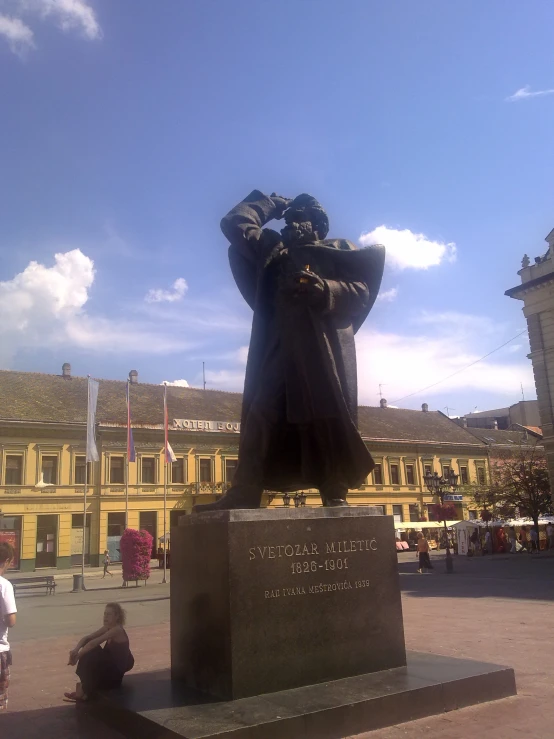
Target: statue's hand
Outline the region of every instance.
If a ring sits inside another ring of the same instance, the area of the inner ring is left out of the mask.
[[[293,199],[283,197],[276,194],[277,193],[272,193],[270,197],[275,205],[276,209],[273,217],[278,220],[282,218],[285,211],[289,206]]]
[[[325,282],[319,276],[308,270],[302,270],[290,276],[289,286],[287,291],[296,302],[316,308],[325,306]]]

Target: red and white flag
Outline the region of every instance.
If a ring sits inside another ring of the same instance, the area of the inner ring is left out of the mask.
[[[164,385],[164,424],[165,456],[165,460],[167,464],[170,464],[177,461],[176,457],[169,442],[168,435],[168,420],[167,397],[167,385]]]

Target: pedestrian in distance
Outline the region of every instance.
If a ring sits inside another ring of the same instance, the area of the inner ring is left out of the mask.
[[[509,541],[510,545],[510,553],[516,554],[518,550],[517,547],[518,547],[517,536],[514,526],[510,526],[508,536]]]
[[[493,548],[492,541],[492,537],[491,533],[489,529],[487,529],[485,535],[485,542],[484,553],[488,554],[492,554]]]
[[[130,649],[128,636],[124,628],[126,617],[125,612],[119,603],[108,603],[105,608],[102,627],[91,634],[82,638],[70,652],[68,664],[77,667],[76,673],[80,679],[74,692],[64,693],[65,700],[71,702],[80,702],[94,698],[98,691],[109,690],[119,687],[126,672],[130,671],[134,665],[134,659]]]
[[[530,539],[531,551],[535,551],[540,552],[539,540],[539,536],[536,529],[533,527],[531,527],[530,532]]]
[[[103,566],[104,567],[103,580],[107,574],[113,577],[113,573],[110,572],[108,568],[111,562],[111,561],[108,549],[104,551]]]
[[[554,549],[554,527],[552,523],[548,523],[546,527],[546,532],[548,543],[548,549]]]
[[[429,543],[421,531],[417,535],[417,552],[419,563],[418,573],[422,574],[433,569],[430,559],[429,550]]]
[[[12,664],[12,659],[8,637],[8,630],[15,626],[17,612],[12,584],[4,576],[14,560],[14,549],[8,542],[2,541],[0,545],[0,713],[7,711],[8,701],[8,691],[10,680],[10,668]]]
[[[519,539],[519,543],[521,547],[521,551],[529,551],[528,541],[527,540],[527,530],[526,526],[522,526],[520,532]]]

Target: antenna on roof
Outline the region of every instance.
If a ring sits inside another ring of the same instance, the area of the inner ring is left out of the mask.
[[[450,417],[450,411],[453,410],[457,410],[454,408],[452,408],[448,406],[446,406],[444,407],[447,413],[447,416]]]
[[[203,368],[203,388],[205,391],[206,387],[205,370],[205,363],[203,360],[202,364]]]
[[[381,399],[383,398],[382,387],[383,387],[387,384],[381,383],[379,385],[379,395]]]
[[[522,400],[525,401],[523,386],[521,382],[520,383],[522,398]]]

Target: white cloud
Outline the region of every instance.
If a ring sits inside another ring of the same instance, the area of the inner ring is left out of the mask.
[[[157,354],[168,354],[190,348],[194,343],[181,332],[174,329],[163,332],[156,321],[114,319],[87,314],[85,308],[95,276],[94,262],[77,248],[65,253],[55,254],[53,266],[49,267],[34,261],[12,279],[0,283],[0,367],[8,368],[19,350],[66,345],[89,350],[100,350],[106,352],[145,352]]]
[[[172,284],[172,290],[154,289],[150,289],[145,297],[145,301],[149,303],[170,302],[170,303],[174,302],[181,301],[188,289],[187,281],[183,278],[179,278]]]
[[[393,287],[388,290],[380,292],[377,297],[377,302],[391,302],[395,300],[398,294],[398,287]]]
[[[456,245],[452,242],[447,243],[430,240],[422,233],[414,233],[408,229],[398,230],[382,225],[372,231],[361,235],[358,241],[364,246],[376,244],[383,244],[386,248],[386,257],[389,264],[398,269],[427,269],[432,266],[436,266],[445,261],[454,262],[456,257]]]
[[[502,326],[494,333],[488,333],[493,322],[484,317],[459,314],[438,314],[434,323],[432,314],[426,314],[412,323],[418,330],[402,333],[383,333],[362,328],[357,336],[357,351],[360,403],[377,405],[379,383],[386,383],[387,397],[394,402],[423,388],[439,383],[434,387],[417,394],[411,399],[397,403],[402,407],[455,391],[466,395],[484,391],[496,396],[502,395],[517,400],[521,392],[520,383],[533,395],[534,385],[531,363],[525,358],[518,359],[507,352],[500,352],[466,369],[468,365],[477,360],[503,339]],[[445,378],[462,369],[460,373],[442,382]],[[477,344],[484,332],[486,341]]]
[[[183,379],[178,379],[180,380],[170,381],[166,381],[164,380],[161,384],[163,385],[179,387],[189,387],[189,384],[187,380]]]
[[[101,29],[97,21],[94,11],[86,1],[82,0],[26,0],[26,3],[33,7],[44,17],[53,16],[63,31],[69,31],[76,30],[81,32],[88,38],[92,40],[101,38]]]
[[[516,102],[527,99],[537,97],[550,95],[554,94],[554,89],[548,89],[535,91],[531,91],[530,86],[526,85],[525,87],[519,89],[513,94],[505,99],[508,102]]]
[[[76,32],[80,33],[89,40],[96,40],[101,38],[102,32],[93,9],[86,0],[0,0],[0,7],[8,9],[11,15],[0,15],[0,35],[5,36],[13,52],[19,54],[34,46],[34,33],[31,27],[22,21],[22,17],[33,19],[38,18],[43,20],[50,19],[64,32]]]
[[[12,51],[17,54],[21,54],[26,50],[34,46],[34,36],[33,31],[18,18],[0,15],[0,36],[4,36],[7,40]]]

